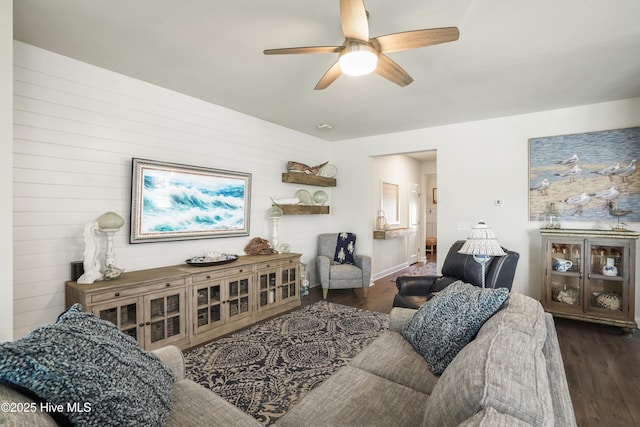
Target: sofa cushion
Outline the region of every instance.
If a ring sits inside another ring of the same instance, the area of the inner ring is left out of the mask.
[[[428,396],[417,391],[348,365],[339,370],[311,392],[299,402],[283,417],[276,422],[276,426],[287,427],[343,426],[356,427],[387,426],[401,427],[413,427],[420,424],[425,410],[425,406]]]
[[[487,407],[462,423],[457,426],[460,427],[532,427],[531,425],[523,421],[508,415],[500,413],[491,407]]]
[[[330,276],[331,280],[355,280],[362,281],[363,274],[361,269],[354,265],[344,264],[336,264],[330,267]]]
[[[259,427],[263,425],[255,419],[213,392],[190,380],[181,380],[174,384],[172,396],[173,404],[165,427],[203,426],[201,425],[244,427]]]
[[[474,340],[460,352],[445,371],[435,386],[425,412],[424,426],[456,426],[487,407],[492,407],[499,412],[536,426],[553,426],[553,409],[543,348],[546,335],[545,315],[538,301],[523,295],[512,293],[504,307],[485,323]]]
[[[43,400],[61,408],[62,412],[73,424],[90,426],[161,425],[165,423],[171,406],[172,373],[153,354],[143,351],[135,340],[119,331],[116,326],[82,310],[80,305],[76,304],[60,316],[56,323],[38,328],[19,340],[0,344],[0,380],[29,390]]]
[[[462,348],[471,341],[485,321],[499,309],[508,296],[509,292],[506,288],[491,289],[478,287],[458,281],[446,288],[418,309],[414,315],[403,327],[402,334],[425,359],[434,375],[441,375],[449,364]]]
[[[366,371],[391,381],[419,391],[426,394],[430,394],[439,378],[430,372],[427,364],[422,356],[418,354],[408,342],[397,332],[388,331],[377,338],[353,359],[349,365]]]

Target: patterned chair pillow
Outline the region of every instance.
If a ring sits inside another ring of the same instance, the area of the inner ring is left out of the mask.
[[[116,426],[135,425],[156,426],[165,425],[171,406],[171,392],[174,380],[172,372],[162,364],[156,355],[144,351],[135,340],[119,331],[115,325],[83,311],[80,304],[76,304],[58,318],[56,323],[36,329],[23,338],[12,342],[0,343],[0,381],[19,390],[28,390],[40,400],[59,410],[73,425],[98,426]]]
[[[504,288],[493,289],[489,288],[481,288],[458,280],[450,285],[419,308],[411,319],[405,323],[401,333],[425,359],[433,375],[441,375],[460,350],[472,340],[486,320],[490,318],[502,305],[509,295],[508,289]]]

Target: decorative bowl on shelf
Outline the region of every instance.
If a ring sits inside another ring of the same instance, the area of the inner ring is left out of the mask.
[[[314,192],[312,199],[313,199],[313,203],[316,205],[323,205],[327,202],[328,198],[328,197],[327,193],[321,190]]]

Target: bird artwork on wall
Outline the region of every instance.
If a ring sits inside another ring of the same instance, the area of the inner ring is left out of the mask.
[[[603,223],[611,222],[614,217],[618,220],[614,223],[606,225],[612,229],[623,229],[620,225],[620,217],[624,216],[627,221],[640,221],[640,177],[637,173],[637,161],[640,157],[640,127],[535,138],[529,139],[529,218],[532,222],[541,220],[551,203],[555,204],[560,212],[560,221],[587,221]]]

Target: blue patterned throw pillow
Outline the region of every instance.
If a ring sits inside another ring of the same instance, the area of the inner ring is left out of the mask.
[[[455,357],[475,336],[486,320],[499,310],[509,294],[508,289],[504,288],[493,289],[489,288],[482,288],[460,281],[453,283],[439,293],[418,309],[411,319],[406,322],[401,332],[404,337],[425,359],[433,375],[441,375],[449,364]]]
[[[340,264],[354,264],[354,256],[356,237],[354,233],[343,232],[339,233],[337,238],[336,249],[334,257],[334,261]]]
[[[20,390],[28,390],[41,400],[39,408],[45,407],[45,412],[61,412],[73,425],[92,426],[160,426],[165,425],[171,406],[171,392],[174,378],[172,372],[160,362],[156,355],[144,351],[134,339],[120,332],[116,326],[89,313],[83,312],[80,305],[76,304],[58,318],[57,322],[34,330],[22,339],[0,344],[0,382],[13,386]]]

